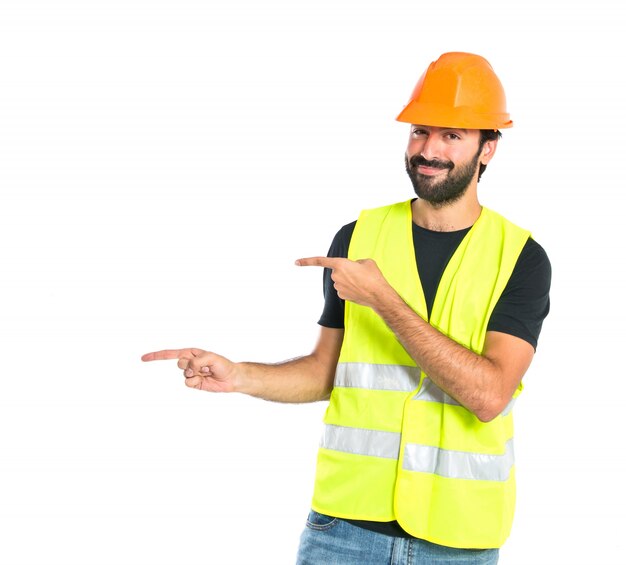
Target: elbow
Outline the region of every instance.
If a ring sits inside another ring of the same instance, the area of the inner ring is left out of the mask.
[[[334,373],[326,378],[324,382],[324,387],[322,391],[322,396],[321,400],[326,401],[330,400],[331,396],[334,386]]]
[[[313,354],[309,356],[313,363],[314,370],[311,373],[312,377],[316,382],[315,387],[318,391],[318,396],[317,400],[322,401],[329,401],[334,385],[335,371],[333,366],[321,360]]]
[[[483,403],[480,408],[473,410],[474,415],[483,423],[488,423],[492,421],[503,412],[511,399],[493,398]]]
[[[488,423],[495,419],[499,413],[493,412],[495,411],[485,410],[482,410],[478,411],[474,411],[475,416],[483,423]]]

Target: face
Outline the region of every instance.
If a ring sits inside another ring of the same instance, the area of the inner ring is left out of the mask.
[[[410,138],[405,159],[406,169],[418,197],[429,202],[437,208],[456,201],[463,196],[472,182],[476,179],[478,167],[486,147],[479,148],[480,132],[476,130],[469,130],[416,125],[412,125]]]

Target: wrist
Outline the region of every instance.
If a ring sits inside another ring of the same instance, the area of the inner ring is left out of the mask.
[[[392,287],[389,286],[375,296],[370,307],[373,309],[375,313],[385,320],[395,312],[396,313],[403,307],[407,307],[406,303]]]
[[[248,363],[243,362],[233,363],[232,391],[245,394],[251,394],[250,389],[252,380],[250,380]]]

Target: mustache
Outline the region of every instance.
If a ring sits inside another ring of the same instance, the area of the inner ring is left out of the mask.
[[[452,170],[454,168],[454,164],[451,161],[445,162],[437,160],[427,160],[422,156],[418,154],[411,157],[409,161],[412,168],[419,166],[425,166],[435,168]]]

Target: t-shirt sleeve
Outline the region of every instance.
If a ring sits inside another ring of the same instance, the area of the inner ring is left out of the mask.
[[[529,239],[522,251],[507,285],[491,316],[488,326],[488,331],[497,331],[518,337],[528,342],[536,349],[543,322],[549,312],[550,306],[549,293],[551,282],[551,264],[545,251],[535,240]]]
[[[318,324],[325,327],[343,329],[344,327],[344,318],[345,302],[338,296],[331,277],[331,270],[325,267],[323,274],[324,308]],[[347,257],[350,242],[356,223],[356,221],[342,227],[335,236],[332,242],[327,255],[329,257]]]

